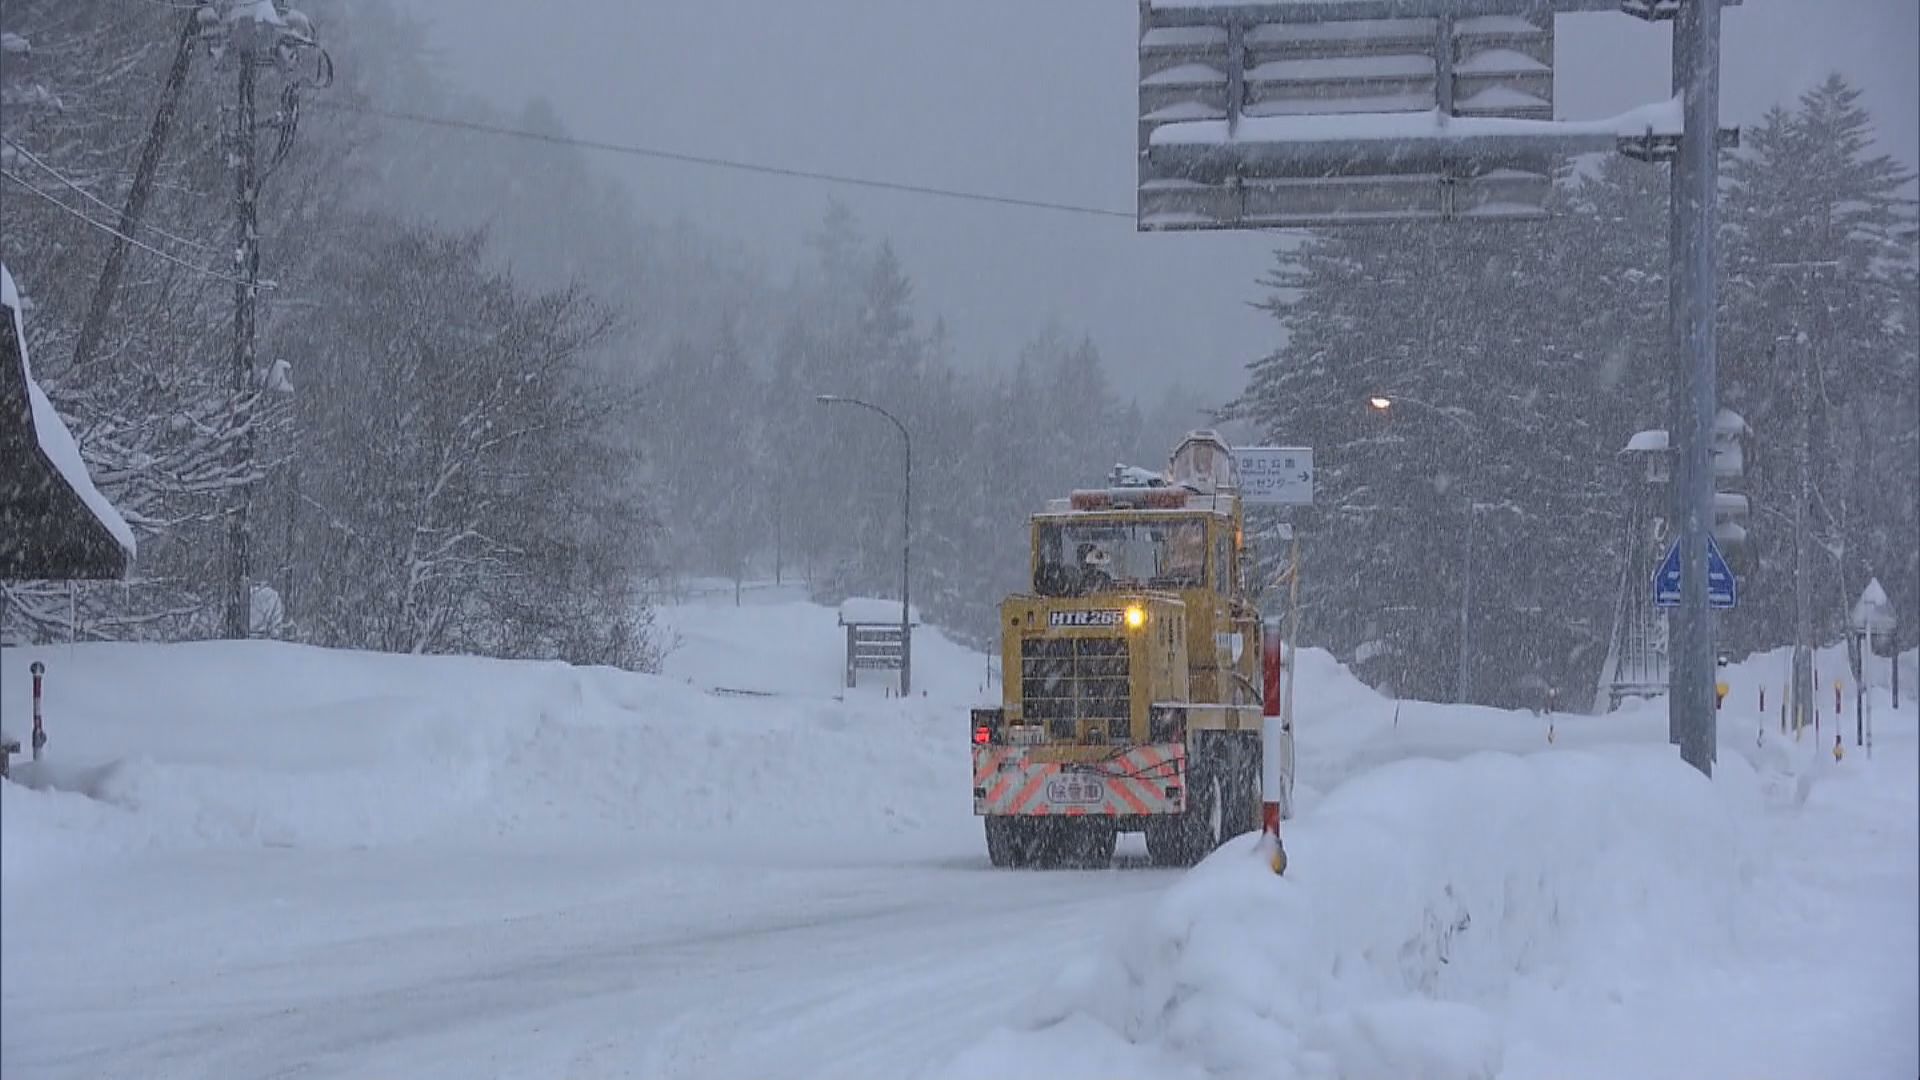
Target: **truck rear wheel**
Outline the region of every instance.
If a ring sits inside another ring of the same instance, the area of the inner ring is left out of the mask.
[[[1215,762],[1191,757],[1188,771],[1186,808],[1183,813],[1148,818],[1145,835],[1150,858],[1156,866],[1193,866],[1210,854],[1226,837],[1224,787],[1229,780]]]
[[[1020,817],[989,815],[984,818],[986,839],[990,863],[997,868],[1019,868],[1031,865],[1035,858],[1039,839],[1036,821]]]
[[[1059,821],[1063,834],[1059,839],[1061,845],[1062,865],[1075,869],[1107,869],[1111,864],[1117,844],[1117,831],[1111,819],[1105,817],[1090,816]]]
[[[1226,755],[1228,781],[1222,785],[1223,827],[1220,834],[1222,841],[1260,828],[1262,795],[1260,769],[1260,746],[1257,738],[1238,736],[1232,746],[1232,752]]]

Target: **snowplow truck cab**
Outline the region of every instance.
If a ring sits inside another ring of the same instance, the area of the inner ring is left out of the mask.
[[[984,818],[988,852],[995,867],[1104,866],[1110,862],[1119,832],[1143,832],[1151,860],[1160,865],[1192,865],[1232,836],[1260,827],[1261,622],[1247,586],[1252,567],[1229,449],[1212,432],[1195,432],[1181,443],[1165,476],[1117,466],[1106,488],[1075,491],[1031,518],[1031,591],[1007,597],[1001,604],[1002,704],[972,711],[974,813]],[[1282,748],[1284,786],[1291,788],[1291,731]]]

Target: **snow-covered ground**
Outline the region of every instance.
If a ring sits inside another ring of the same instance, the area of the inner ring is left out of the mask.
[[[268,643],[0,650],[0,720],[24,732],[28,663],[48,663],[48,757],[0,787],[0,1073],[8,1077],[742,1077],[1239,1075],[1268,1077],[1913,1076],[1917,1067],[1916,717],[1882,702],[1874,760],[1782,739],[1732,708],[1758,691],[1737,684],[1723,719],[1721,779],[1710,787],[1672,760],[1658,703],[1611,717],[1549,717],[1381,700],[1322,654],[1306,655],[1299,682],[1301,815],[1287,830],[1294,868],[1276,881],[1235,844],[1189,875],[1143,868],[1128,846],[1112,873],[992,872],[969,803],[965,707],[997,696],[984,658],[923,629],[916,638],[914,697],[889,698],[876,674],[843,691],[836,614],[783,590],[751,589],[736,608],[730,591],[661,612],[677,644],[660,677],[541,664],[335,652]],[[1777,681],[1775,657],[1733,673]]]
[[[1557,1080],[1622,1077],[1904,1077],[1920,1074],[1920,728],[1911,696],[1896,713],[1884,688],[1876,687],[1873,758],[1857,745],[1850,687],[1839,733],[1828,708],[1819,736],[1782,737],[1775,713],[1760,721],[1759,686],[1777,686],[1787,659],[1779,652],[1730,669],[1715,782],[1708,783],[1667,748],[1664,703],[1642,703],[1607,717],[1535,717],[1434,705],[1401,706],[1398,726],[1381,716],[1394,707],[1347,686],[1301,716],[1303,769],[1339,785],[1288,826],[1289,876],[1273,878],[1246,837],[1225,847],[1141,913],[1112,927],[1098,952],[1025,997],[1013,1021],[934,1075],[949,1080],[1028,1074],[1071,1080],[1119,1076]],[[1320,656],[1300,684],[1338,687],[1340,675]],[[1839,649],[1822,653],[1826,671],[1844,671]],[[1832,758],[1834,735],[1843,734],[1845,759]]]

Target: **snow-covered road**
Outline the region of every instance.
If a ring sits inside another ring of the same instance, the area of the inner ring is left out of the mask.
[[[271,646],[93,647],[36,651],[50,665],[50,756],[3,787],[5,879],[0,924],[0,1073],[10,1078],[557,1077],[908,1076],[953,1055],[1010,1015],[1011,999],[1093,948],[1094,931],[1146,905],[1177,876],[1138,863],[1104,873],[1009,875],[991,870],[966,786],[965,706],[984,693],[985,659],[928,635],[917,649],[926,698],[904,703],[871,686],[843,693],[833,612],[789,599],[749,608],[695,605],[667,613],[678,645],[662,678],[450,659],[396,658]],[[9,649],[8,674],[31,658]]]
[[[50,892],[9,895],[6,913],[5,1074],[10,1077],[411,1077],[538,1076],[671,1078],[905,1076],[961,1050],[1007,1016],[1009,996],[1044,983],[1091,946],[1092,932],[1139,908],[1173,876],[1146,868],[1097,874],[997,875],[974,850],[889,865],[780,865],[774,857],[705,862],[652,859],[642,853],[340,852],[321,857],[287,849],[126,865]]]
[[[377,656],[262,643],[59,648],[0,652],[0,686],[12,687],[33,658],[49,663],[49,758],[0,785],[0,1072],[7,1080],[388,1077],[734,1080],[745,1077],[1080,1078],[1555,1080],[1620,1076],[1913,1076],[1920,1060],[1920,730],[1911,700],[1883,713],[1879,754],[1831,761],[1830,738],[1783,739],[1759,716],[1721,715],[1721,768],[1711,786],[1672,759],[1658,702],[1604,717],[1550,716],[1382,700],[1321,652],[1300,657],[1300,816],[1288,827],[1295,868],[1278,880],[1232,846],[1189,874],[1146,868],[1135,836],[1105,872],[1005,873],[989,869],[967,789],[966,705],[998,694],[983,658],[929,633],[915,643],[921,698],[838,687],[840,635],[830,610],[778,596],[761,605],[691,604],[662,613],[681,644],[660,676],[466,659]],[[1765,656],[1729,670],[1734,702],[1753,700],[1781,665]],[[8,728],[24,728],[11,692],[0,703]]]

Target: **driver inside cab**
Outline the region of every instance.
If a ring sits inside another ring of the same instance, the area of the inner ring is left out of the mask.
[[[1078,565],[1080,573],[1079,594],[1098,592],[1112,588],[1115,580],[1111,572],[1112,564],[1111,556],[1101,544],[1083,543],[1078,548]]]

